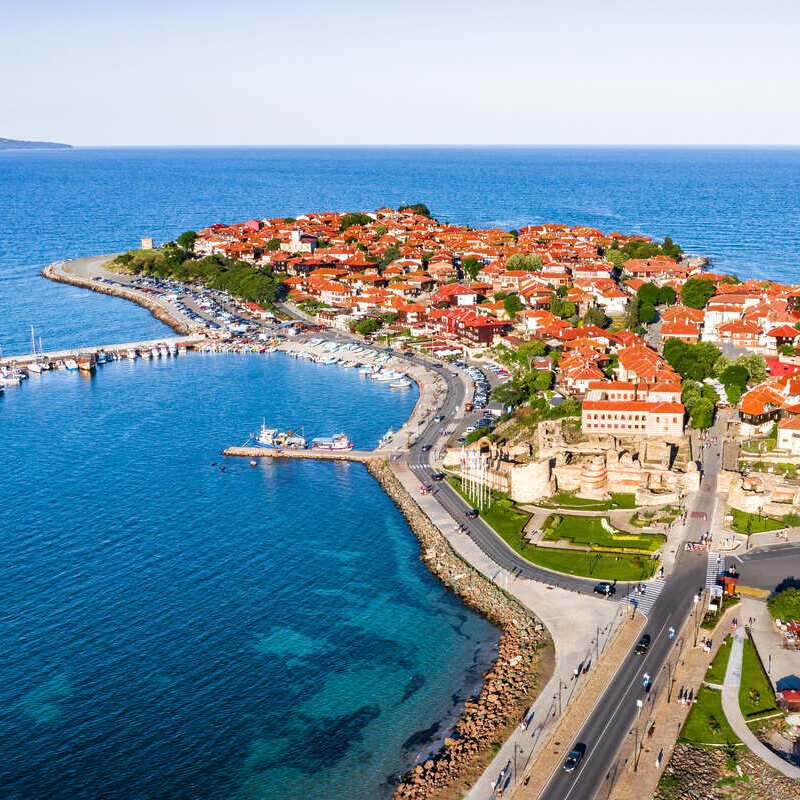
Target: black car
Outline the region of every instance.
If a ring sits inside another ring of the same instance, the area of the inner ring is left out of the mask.
[[[431,474],[431,479],[438,482],[438,481],[442,481],[446,477],[445,473],[437,472]]]
[[[571,772],[575,770],[584,756],[586,751],[586,745],[582,743],[577,743],[569,753],[564,763],[563,768],[566,772]]]
[[[421,447],[422,452],[427,452],[431,450],[432,449],[432,445],[430,444],[426,444]]]
[[[635,653],[638,655],[645,655],[647,652],[651,643],[651,636],[648,634],[643,634],[637,643],[635,649]]]
[[[479,515],[479,511],[476,509],[470,509],[465,512],[466,517],[471,518],[477,518]]]
[[[602,582],[595,585],[594,589],[594,593],[606,596],[611,596],[615,594],[616,588],[612,583],[606,582]]]

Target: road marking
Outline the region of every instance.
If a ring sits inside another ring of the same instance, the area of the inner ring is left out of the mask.
[[[724,569],[724,558],[719,554],[715,552],[709,551],[707,557],[706,580],[705,587],[710,587],[716,585],[718,576]]]
[[[626,700],[629,693],[632,687],[629,686],[598,737],[597,742],[602,741],[608,728],[611,724]],[[571,786],[568,792],[564,795],[563,800],[567,800],[576,786],[577,779],[594,754],[596,748],[593,748],[583,762],[583,765],[575,775]],[[611,686],[616,678],[618,672],[627,661],[623,660],[608,685]],[[653,641],[659,638],[668,623],[665,621],[658,633],[653,637]],[[642,663],[642,668],[653,651],[649,650]],[[594,710],[587,718],[587,722],[590,720]],[[622,747],[622,741],[616,752]]]
[[[660,578],[643,584],[646,588],[645,594],[641,595],[637,593],[633,598],[630,593],[626,596],[620,598],[618,602],[622,603],[626,603],[634,602],[636,609],[646,618],[662,591],[666,583],[665,579]]]

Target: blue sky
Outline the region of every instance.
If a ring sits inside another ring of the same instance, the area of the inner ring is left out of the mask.
[[[800,66],[795,42],[800,25],[800,3],[778,0],[619,1],[569,0],[554,2],[403,0],[286,1],[118,0],[115,5],[94,0],[34,0],[13,4],[6,0],[0,31],[0,137],[55,139],[81,145],[414,144],[800,144]]]

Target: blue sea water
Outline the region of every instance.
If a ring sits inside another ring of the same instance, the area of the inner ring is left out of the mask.
[[[0,448],[4,462],[0,490],[0,795],[5,798],[203,799],[376,798],[387,792],[386,778],[419,753],[421,742],[404,743],[417,732],[448,718],[478,650],[496,639],[492,626],[460,605],[419,562],[417,544],[397,509],[360,464],[262,461],[253,469],[245,459],[220,459],[223,447],[240,443],[265,415],[279,426],[305,425],[308,436],[347,430],[360,446],[373,447],[386,427],[403,423],[415,401],[416,391],[398,392],[358,376],[357,371],[310,364],[281,355],[189,355],[174,360],[108,364],[92,379],[66,371],[36,377],[0,398]]]
[[[0,637],[0,797],[17,798],[365,798],[379,797],[385,779],[421,748],[422,732],[447,715],[478,647],[493,639],[492,629],[443,590],[418,562],[416,543],[393,505],[360,466],[303,463],[212,466],[224,445],[239,443],[265,417],[281,426],[303,424],[314,434],[343,429],[367,447],[408,414],[414,397],[361,381],[353,372],[268,356],[191,356],[175,361],[108,365],[93,379],[62,373],[35,377],[0,400]],[[443,221],[510,228],[546,220],[673,237],[688,251],[709,255],[721,271],[800,282],[800,150],[304,148],[300,149],[79,149],[71,151],[0,152],[0,344],[6,353],[28,351],[31,324],[49,348],[158,337],[170,332],[137,305],[42,280],[38,272],[50,260],[126,249],[148,234],[161,241],[209,223],[322,209],[363,210],[421,200]]]

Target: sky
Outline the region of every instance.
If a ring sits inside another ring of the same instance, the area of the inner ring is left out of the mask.
[[[0,0],[0,137],[62,141],[78,145],[551,144],[800,145],[800,62],[796,49],[800,4],[794,0],[637,0],[548,0],[460,0],[370,0],[221,0],[71,0]]]

